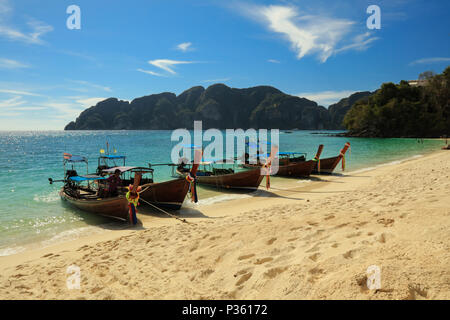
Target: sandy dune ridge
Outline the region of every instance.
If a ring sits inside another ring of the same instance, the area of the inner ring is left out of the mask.
[[[104,235],[46,248],[38,251],[0,258],[0,298],[7,299],[450,299],[450,151],[439,151],[430,155],[398,164],[341,176],[321,177],[310,183],[298,183],[294,180],[276,184],[270,192],[261,191],[258,196],[213,204],[183,215],[191,223],[185,224],[174,219],[153,215],[139,215],[143,225],[136,230],[111,231]],[[381,290],[369,290],[366,285],[367,269],[371,264],[381,267]],[[66,286],[68,265],[78,265],[81,270],[81,290],[68,290]]]

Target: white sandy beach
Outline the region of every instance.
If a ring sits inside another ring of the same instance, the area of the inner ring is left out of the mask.
[[[189,224],[161,215],[139,215],[143,227],[133,229],[110,231],[76,240],[0,258],[0,299],[450,299],[450,152],[443,150],[426,156],[396,164],[339,176],[325,176],[309,183],[297,183],[296,179],[285,183],[274,183],[270,192],[260,191],[257,196],[215,203],[189,210],[182,217],[188,219]],[[369,290],[366,285],[366,270],[371,264],[381,267],[381,290]],[[71,265],[78,265],[81,271],[81,289],[68,290],[66,268]]]

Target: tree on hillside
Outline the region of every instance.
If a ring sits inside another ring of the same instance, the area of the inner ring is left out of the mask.
[[[350,135],[356,136],[379,137],[437,137],[450,134],[450,67],[447,67],[442,74],[436,75],[430,71],[422,73],[419,78],[426,79],[425,85],[417,87],[410,86],[406,81],[401,81],[400,84],[386,83],[372,96],[367,100],[358,102],[349,110],[344,119],[344,124]]]
[[[433,77],[437,75],[432,71],[426,71],[419,74],[418,80],[428,80]]]

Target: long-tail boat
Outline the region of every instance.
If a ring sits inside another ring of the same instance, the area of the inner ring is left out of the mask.
[[[214,162],[205,161],[200,163],[203,169],[199,169],[196,174],[198,183],[203,185],[212,186],[219,188],[234,189],[257,189],[265,175],[261,175],[261,171],[259,167],[254,169],[237,172],[230,168],[216,168],[213,166]],[[186,176],[190,170],[187,164],[182,163],[176,167],[176,174],[182,177]]]
[[[309,177],[313,170],[320,157],[324,145],[320,145],[314,159],[306,161],[306,154],[299,152],[278,152],[278,170],[276,175],[280,176],[295,177]],[[254,168],[261,167],[262,163],[251,164],[246,162],[242,166],[246,168]]]
[[[73,164],[80,163],[85,163],[87,173],[88,160],[84,157],[65,153],[63,162],[64,166],[64,180],[55,181],[49,177],[50,183],[57,182],[65,182],[59,193],[62,200],[74,207],[84,211],[112,218],[123,220],[127,221],[128,202],[123,193],[110,197],[100,197],[98,191],[98,187],[105,178],[97,175],[79,175],[75,169]],[[71,165],[70,169],[66,169],[66,165]]]
[[[319,162],[316,162],[313,171],[314,174],[331,174],[337,166],[342,159],[342,165],[343,171],[345,168],[345,154],[347,150],[348,150],[350,146],[350,142],[347,142],[341,150],[338,156],[329,158],[320,159],[320,168],[319,166]]]
[[[125,161],[126,157],[122,155],[116,155],[102,154],[98,159],[98,164],[97,173],[103,176],[107,174],[113,174],[116,170],[120,171],[123,188],[133,183],[136,172],[141,174],[140,186],[142,191],[139,193],[144,205],[147,203],[162,208],[177,210],[181,208],[186,196],[189,191],[196,195],[194,190],[196,181],[195,179],[198,167],[198,163],[193,165],[189,173],[191,179],[182,178],[178,178],[167,181],[159,182],[155,182],[153,177],[154,169],[150,167],[135,167],[125,166]],[[123,166],[117,166],[117,160],[122,161]],[[198,158],[202,155],[196,152],[194,156]]]
[[[140,186],[142,190],[140,193],[140,198],[150,203],[155,206],[174,210],[178,210],[180,209],[189,190],[190,182],[185,179],[187,178],[178,178],[163,182],[154,182],[153,177],[154,168],[134,167],[120,166],[122,167],[112,167],[101,171],[103,175],[106,174],[113,174],[116,170],[120,170],[123,184],[124,187],[132,183],[135,174],[139,172],[139,173],[143,174]],[[195,176],[194,166],[191,172],[191,176]]]

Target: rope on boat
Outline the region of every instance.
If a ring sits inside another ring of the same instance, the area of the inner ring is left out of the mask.
[[[182,219],[158,207],[154,205],[149,202],[148,202],[141,198],[140,201],[142,201],[147,204],[157,209],[173,218],[174,218],[181,221],[181,222],[186,223],[192,224],[192,222],[188,222],[186,219]]]

